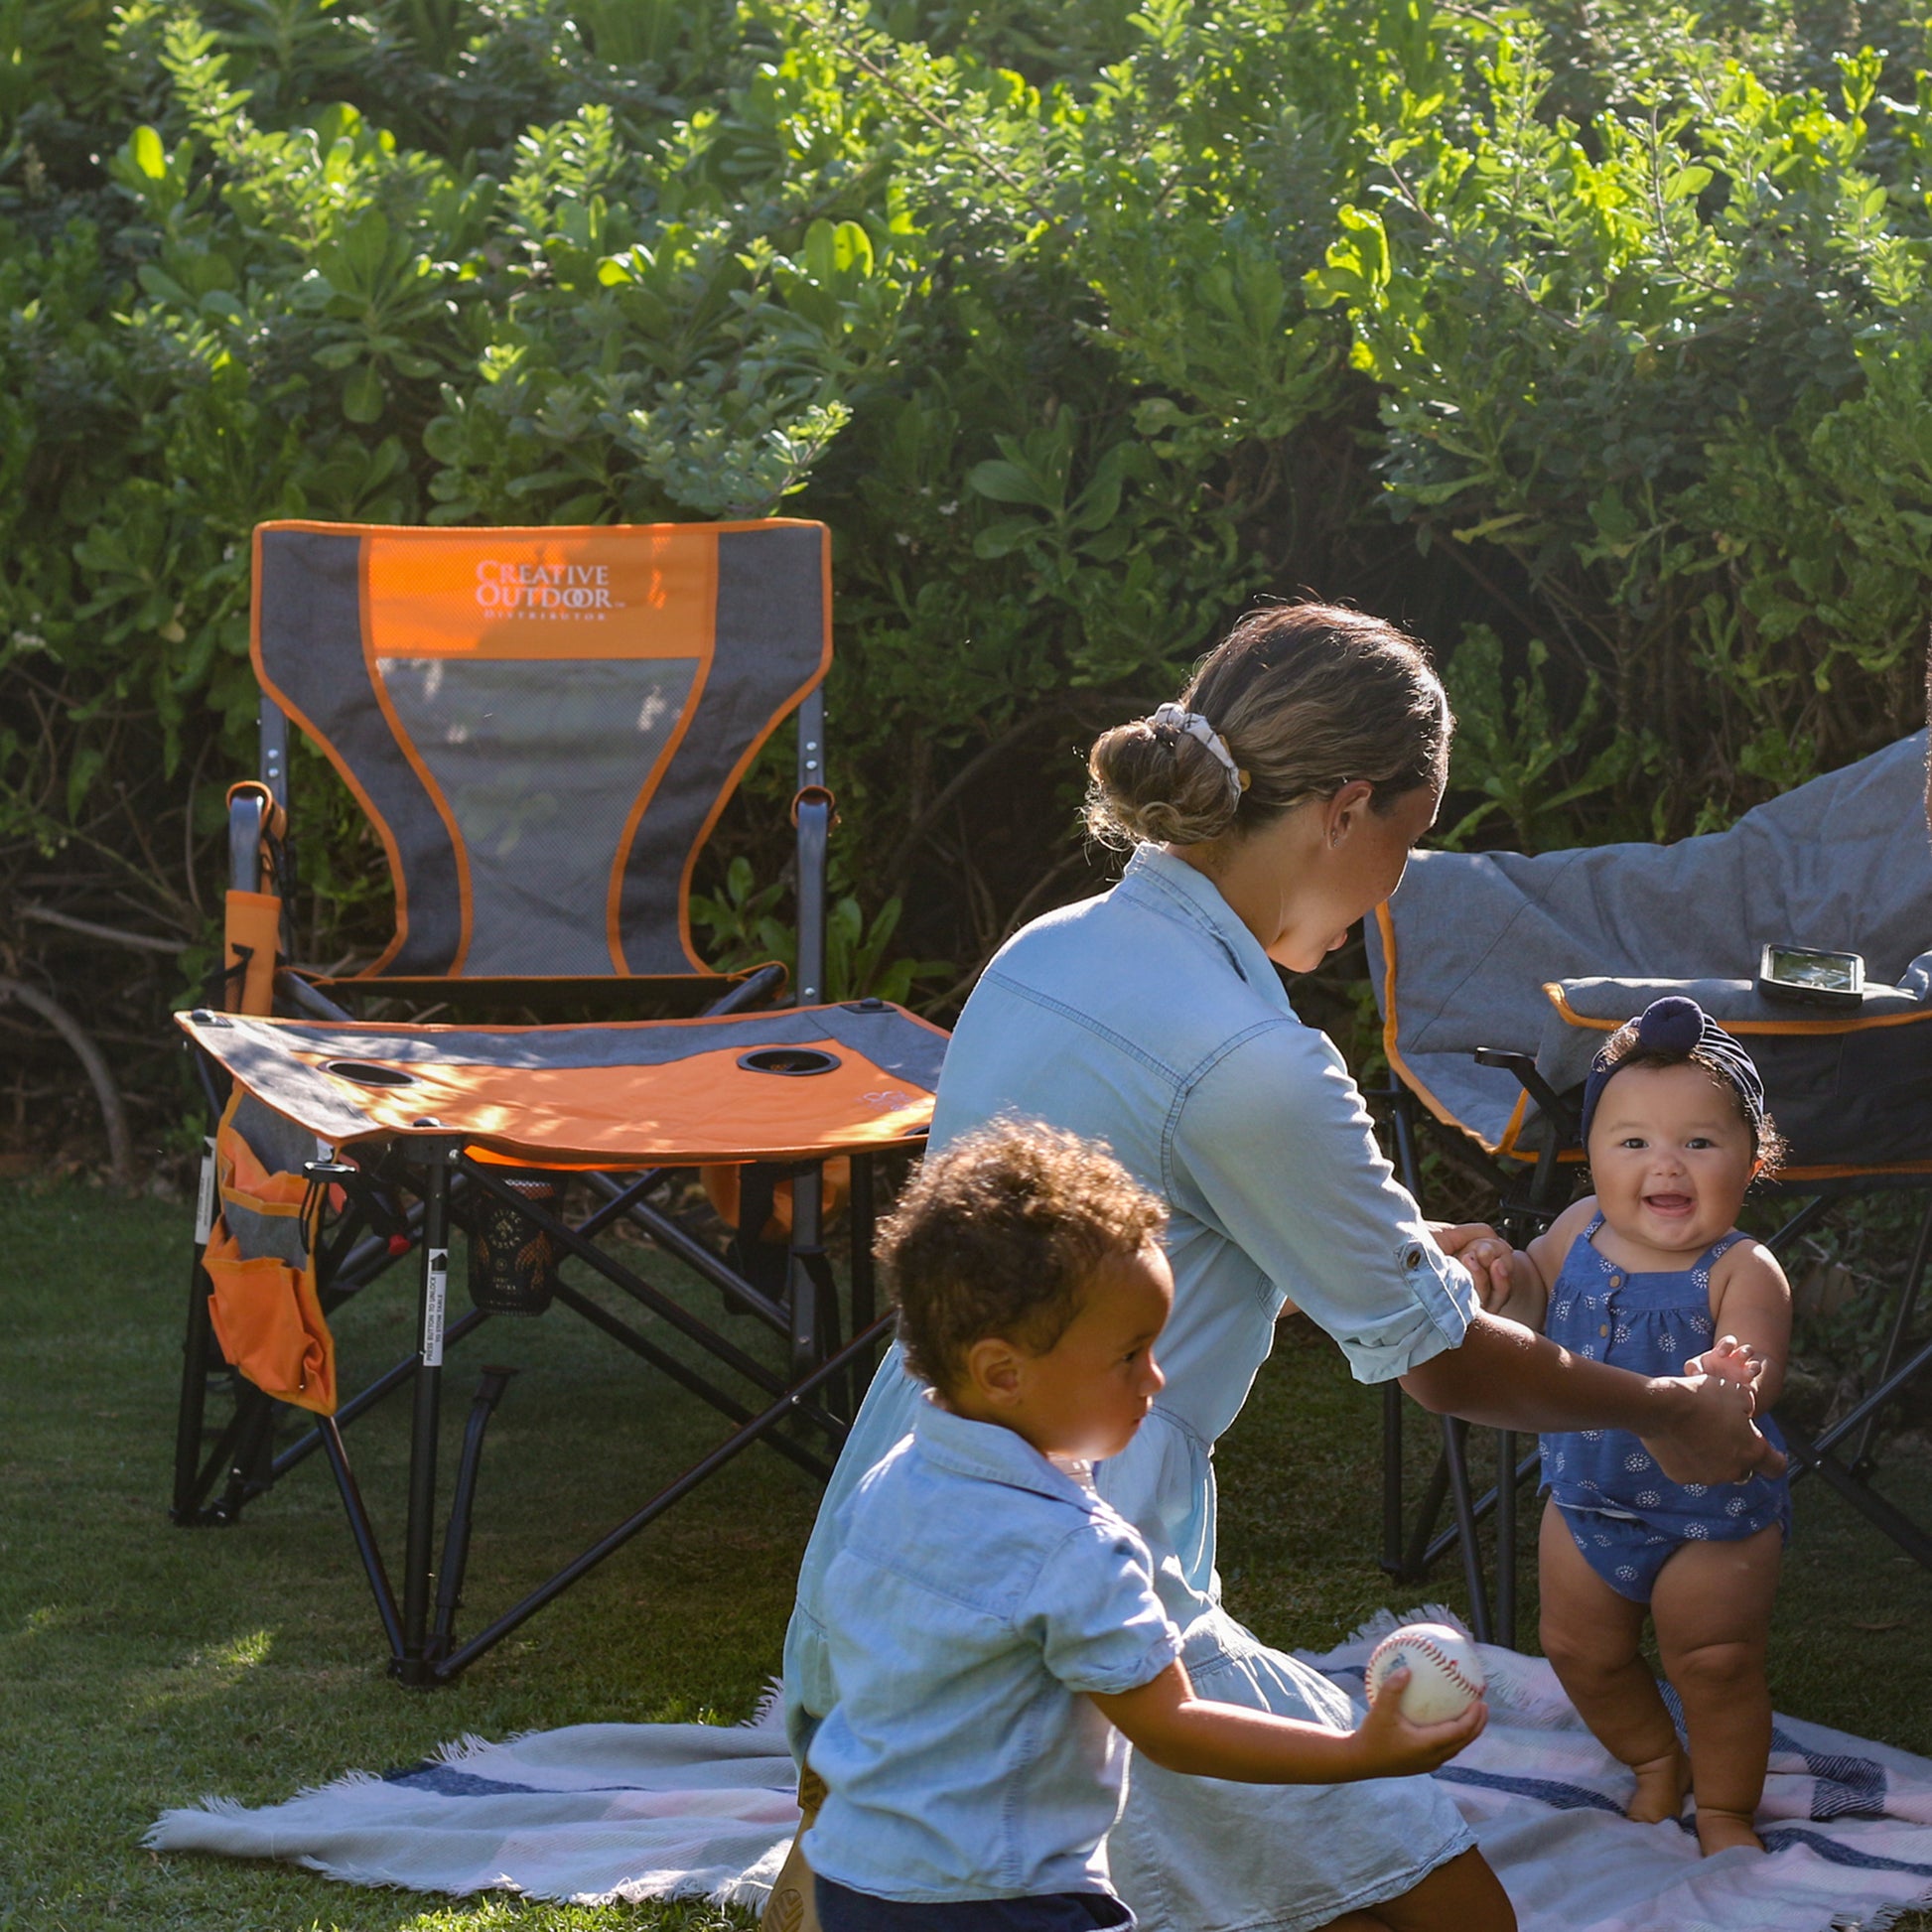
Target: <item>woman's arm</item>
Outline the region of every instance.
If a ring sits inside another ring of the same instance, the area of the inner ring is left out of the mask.
[[[1403,1388],[1427,1408],[1487,1426],[1525,1432],[1613,1428],[1637,1434],[1665,1473],[1675,1481],[1715,1483],[1782,1470],[1785,1458],[1751,1424],[1752,1393],[1719,1376],[1647,1377],[1584,1359],[1515,1323],[1481,1312],[1473,1318],[1459,1346],[1440,1352],[1401,1377]]]
[[[1425,1407],[1510,1430],[1623,1428],[1641,1437],[1672,1479],[1712,1483],[1782,1468],[1783,1458],[1750,1423],[1750,1393],[1714,1378],[1646,1378],[1576,1357],[1516,1323],[1470,1310],[1474,1299],[1466,1272],[1443,1255],[1379,1149],[1361,1097],[1332,1043],[1311,1030],[1287,1022],[1252,1034],[1196,1079],[1181,1109],[1173,1143],[1173,1203],[1229,1239],[1344,1350],[1358,1379],[1373,1382],[1396,1376]]]
[[[1473,1740],[1486,1723],[1486,1707],[1479,1699],[1456,1718],[1437,1725],[1419,1725],[1400,1715],[1400,1693],[1409,1678],[1406,1669],[1389,1674],[1359,1728],[1347,1733],[1244,1707],[1196,1698],[1183,1664],[1176,1660],[1150,1683],[1126,1693],[1090,1694],[1100,1711],[1151,1760],[1175,1773],[1257,1783],[1339,1783],[1376,1777],[1416,1775],[1432,1771]]]

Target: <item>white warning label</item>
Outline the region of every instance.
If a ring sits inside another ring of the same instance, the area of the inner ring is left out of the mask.
[[[438,1367],[442,1364],[448,1266],[448,1249],[432,1249],[427,1252],[426,1292],[424,1308],[421,1357],[424,1367]]]
[[[215,1144],[212,1138],[206,1138],[200,1171],[196,1217],[195,1243],[199,1247],[206,1247],[211,1233],[216,1187]]]

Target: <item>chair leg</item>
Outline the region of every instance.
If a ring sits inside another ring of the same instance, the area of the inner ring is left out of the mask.
[[[1436,1527],[1449,1486],[1449,1464],[1447,1449],[1439,1449],[1436,1462],[1420,1502],[1408,1545],[1396,1574],[1404,1582],[1418,1582],[1427,1576],[1436,1555]]]
[[[484,1436],[493,1412],[517,1369],[486,1364],[482,1372],[467,1423],[451,1506],[438,1585],[430,1651],[436,1658],[446,1654],[452,1643],[472,1532],[475,1498]]]
[[[1834,1454],[1813,1445],[1806,1433],[1796,1424],[1786,1423],[1783,1430],[1792,1454],[1805,1470],[1822,1476],[1834,1490],[1908,1556],[1924,1568],[1932,1571],[1932,1538],[1920,1526],[1845,1467]]]
[[[403,1643],[397,1674],[405,1685],[422,1689],[437,1682],[429,1649],[430,1592],[436,1489],[436,1468],[450,1230],[449,1175],[458,1151],[453,1144],[429,1143],[424,1150],[427,1165],[418,1316],[418,1370],[414,1380],[414,1404],[405,1544],[402,1629]]]
[[[403,1653],[401,1624],[392,1589],[381,1557],[380,1548],[346,1455],[336,1417],[323,1417],[318,1432],[341,1495],[351,1534],[368,1581],[391,1655],[391,1669],[399,1668]]]
[[[1501,1430],[1497,1432],[1495,1635],[1492,1640],[1511,1650],[1517,1648],[1517,1566],[1518,1562],[1516,1433]]]
[[[1932,1252],[1932,1197],[1928,1197],[1926,1209],[1920,1221],[1906,1277],[1900,1292],[1880,1363],[1872,1379],[1873,1386],[1884,1383],[1894,1369],[1906,1339]],[[1878,1418],[1875,1411],[1862,1424],[1850,1462],[1854,1474],[1861,1477],[1868,1475],[1874,1466],[1870,1452]]]
[[[873,1247],[876,1236],[875,1156],[859,1153],[850,1158],[850,1202],[852,1324],[855,1335],[870,1327],[876,1315],[876,1280]]]
[[[790,1375],[793,1380],[809,1375],[825,1357],[820,1319],[821,1293],[816,1271],[809,1265],[808,1257],[821,1257],[823,1186],[821,1171],[815,1167],[797,1173],[792,1180],[792,1221],[788,1291],[791,1325]]]
[[[1457,1528],[1465,1582],[1470,1603],[1470,1627],[1478,1642],[1494,1641],[1477,1532],[1477,1523],[1466,1458],[1466,1423],[1448,1416],[1444,1420],[1444,1447],[1449,1469],[1450,1499]]]
[[[208,1374],[223,1360],[214,1339],[207,1304],[212,1289],[202,1262],[202,1251],[198,1245],[192,1263],[176,1438],[172,1520],[180,1526],[200,1525],[205,1488],[200,1480]]]
[[[1403,1532],[1403,1392],[1397,1382],[1385,1383],[1382,1396],[1383,1546],[1382,1567],[1389,1575],[1400,1576],[1404,1567]]]

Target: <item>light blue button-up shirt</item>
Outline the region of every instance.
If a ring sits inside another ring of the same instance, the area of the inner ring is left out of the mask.
[[[1123,1801],[1126,1743],[1083,1693],[1119,1693],[1148,1684],[1178,1657],[1181,1641],[1156,1596],[1146,1543],[1116,1512],[1011,1431],[952,1415],[927,1398],[914,1405],[913,1431],[861,1478],[842,1514],[843,1546],[825,1577],[830,1668],[837,1700],[810,1743],[810,1763],[830,1790],[803,1848],[814,1871],[864,1893],[929,1903],[1107,1888],[1104,1842]]]
[[[931,1142],[940,1146],[1002,1115],[1035,1118],[1108,1143],[1127,1168],[1171,1204],[1166,1246],[1176,1280],[1173,1316],[1156,1349],[1169,1381],[1128,1451],[1098,1467],[1099,1490],[1149,1541],[1163,1602],[1187,1639],[1187,1662],[1196,1671],[1220,1654],[1226,1629],[1214,1567],[1213,1442],[1236,1417],[1267,1354],[1284,1302],[1293,1301],[1340,1346],[1358,1380],[1385,1382],[1459,1342],[1478,1304],[1467,1272],[1440,1250],[1378,1148],[1361,1095],[1333,1043],[1296,1017],[1275,965],[1204,874],[1156,847],[1142,845],[1112,892],[1040,918],[1014,937],[983,974],[954,1031],[939,1088]],[[906,1431],[919,1388],[893,1352],[880,1368],[842,1456],[804,1561],[786,1652],[787,1717],[797,1752],[830,1703],[822,1624],[825,1573],[838,1549],[837,1510],[857,1479]],[[1283,1508],[1293,1509],[1292,1469],[1284,1469]]]

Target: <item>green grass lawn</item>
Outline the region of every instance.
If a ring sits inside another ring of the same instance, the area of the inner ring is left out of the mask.
[[[43,1932],[467,1932],[470,1927],[717,1929],[750,1921],[706,1906],[577,1909],[496,1899],[461,1902],[346,1887],[293,1867],[146,1854],[137,1841],[158,1810],[215,1792],[261,1804],[354,1768],[381,1770],[417,1759],[446,1738],[591,1721],[745,1718],[777,1665],[791,1582],[815,1503],[813,1486],[772,1455],[756,1449],[443,1692],[403,1693],[380,1670],[379,1631],[325,1466],[316,1458],[226,1531],[179,1531],[165,1517],[186,1266],[187,1212],[157,1201],[121,1202],[83,1187],[0,1183],[0,1299],[8,1333],[0,1371],[0,1699],[5,1699],[8,1774],[0,1780],[0,1926]],[[1293,1322],[1219,1458],[1228,1599],[1264,1636],[1289,1646],[1331,1644],[1382,1603],[1460,1599],[1450,1565],[1423,1589],[1393,1587],[1377,1569],[1379,1408],[1321,1337]],[[469,1345],[468,1368],[498,1357],[526,1365],[498,1414],[486,1455],[464,1626],[470,1630],[612,1523],[721,1426],[561,1311],[538,1322],[495,1323]],[[1772,1684],[1780,1709],[1932,1753],[1932,1669],[1918,1636],[1932,1618],[1932,1582],[1808,1483],[1778,1614]],[[378,1288],[337,1324],[349,1381],[409,1346],[411,1297]],[[400,1536],[401,1408],[358,1425],[348,1439],[384,1539]],[[1902,1449],[1888,1460],[1906,1497],[1932,1494],[1932,1457]],[[447,1385],[451,1458],[473,1380],[460,1353]]]

